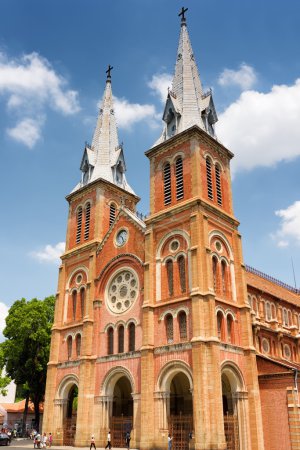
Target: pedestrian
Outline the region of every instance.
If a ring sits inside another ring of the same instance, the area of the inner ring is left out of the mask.
[[[107,436],[107,444],[105,448],[106,450],[106,448],[110,449],[112,448],[111,445],[111,433],[109,429]]]
[[[168,433],[168,450],[171,450],[172,448],[172,442],[173,436],[172,438],[170,433]]]
[[[129,450],[130,446],[130,439],[131,441],[130,433],[128,430],[126,433],[125,440],[126,444],[126,448]]]
[[[48,440],[50,449],[52,446],[53,437],[51,432],[49,432],[49,437]]]
[[[47,447],[47,442],[48,438],[47,437],[46,432],[43,433],[42,443],[42,447],[45,448]]]
[[[91,450],[92,447],[96,450],[95,441],[94,435],[91,436],[90,450]]]

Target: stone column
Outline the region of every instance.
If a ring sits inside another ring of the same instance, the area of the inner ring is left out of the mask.
[[[235,410],[238,418],[239,440],[240,446],[240,450],[251,450],[251,443],[249,429],[248,403],[248,392],[244,391],[234,393],[233,397],[235,404]]]
[[[56,445],[63,445],[64,433],[63,427],[64,425],[64,418],[66,415],[66,411],[68,400],[66,399],[54,399],[53,404],[54,402],[54,407],[53,426],[53,430],[48,432],[52,432],[53,438],[53,443]]]
[[[133,402],[133,421],[131,435],[131,447],[133,448],[137,448],[139,441],[140,443],[141,433],[140,418],[141,414],[140,409],[141,395],[139,394],[132,394]]]

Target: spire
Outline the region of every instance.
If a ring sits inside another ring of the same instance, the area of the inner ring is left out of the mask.
[[[111,83],[111,70],[114,68],[109,65],[106,73],[107,75],[105,88],[101,106],[99,112],[91,146],[87,145],[85,147],[80,168],[82,172],[82,180],[76,187],[74,191],[87,184],[101,178],[115,184],[133,194],[134,192],[127,182],[125,176],[126,168],[122,144],[119,145],[118,135],[113,103],[113,97]]]
[[[204,93],[189,37],[185,14],[188,8],[182,8],[179,14],[181,18],[181,27],[174,74],[171,91],[169,90],[163,115],[163,119],[165,123],[163,134],[156,144],[160,143],[174,135],[179,133],[194,125],[198,126],[214,137],[214,133],[213,124],[217,121],[217,117],[213,102],[211,91]]]

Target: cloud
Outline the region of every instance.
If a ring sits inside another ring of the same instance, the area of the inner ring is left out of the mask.
[[[276,165],[279,161],[290,161],[300,155],[300,129],[299,125],[300,109],[300,78],[292,86],[282,85],[274,85],[270,92],[264,93],[252,90],[243,92],[238,99],[234,102],[220,115],[216,128],[218,137],[235,155],[232,164],[233,172],[253,169],[260,166],[268,167]]]
[[[13,139],[24,144],[25,145],[30,148],[33,148],[36,143],[41,137],[41,128],[43,123],[43,119],[37,120],[27,118],[18,123],[15,127],[6,130],[8,135]]]
[[[218,84],[222,86],[239,86],[243,90],[250,89],[255,84],[257,80],[257,76],[254,68],[242,62],[239,69],[235,71],[230,69],[225,68],[223,72],[219,75]]]
[[[48,244],[42,250],[38,251],[31,252],[31,256],[38,260],[38,261],[43,262],[60,263],[60,257],[63,253],[65,250],[65,242],[61,242],[53,246]]]
[[[119,128],[130,130],[135,123],[141,122],[147,120],[148,124],[152,127],[157,127],[157,114],[154,105],[148,104],[129,103],[127,99],[114,97],[114,104],[116,116],[117,123]]]
[[[159,96],[162,103],[166,103],[165,102],[167,98],[168,88],[171,88],[172,84],[172,75],[167,73],[164,73],[160,74],[154,74],[151,79],[147,84],[153,91],[154,94]]]
[[[278,247],[286,247],[291,244],[295,244],[300,245],[300,201],[296,201],[285,209],[275,211],[275,213],[281,220],[280,226],[276,232],[272,236],[273,239],[276,240]]]
[[[0,302],[0,334],[2,334],[4,327],[5,329],[6,324],[5,320],[8,313],[9,307],[2,302]]]

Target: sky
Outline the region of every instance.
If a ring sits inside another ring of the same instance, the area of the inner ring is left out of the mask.
[[[68,204],[65,199],[80,179],[79,167],[85,142],[91,142],[101,98],[103,94],[108,63],[113,66],[112,83],[120,142],[123,142],[127,167],[127,180],[141,198],[138,209],[142,214],[149,211],[149,163],[144,154],[158,138],[162,129],[161,118],[168,87],[173,76],[180,29],[178,14],[184,2],[175,0],[28,0],[0,0],[0,149],[2,173],[0,239],[1,272],[0,281],[0,338],[8,308],[17,298],[43,298],[56,292],[60,254],[64,249]],[[245,263],[294,286],[293,263],[297,287],[300,286],[300,25],[300,3],[296,0],[228,0],[185,0],[188,30],[203,86],[212,89],[219,120],[216,127],[217,138],[235,154],[231,167],[235,217],[240,221]]]

